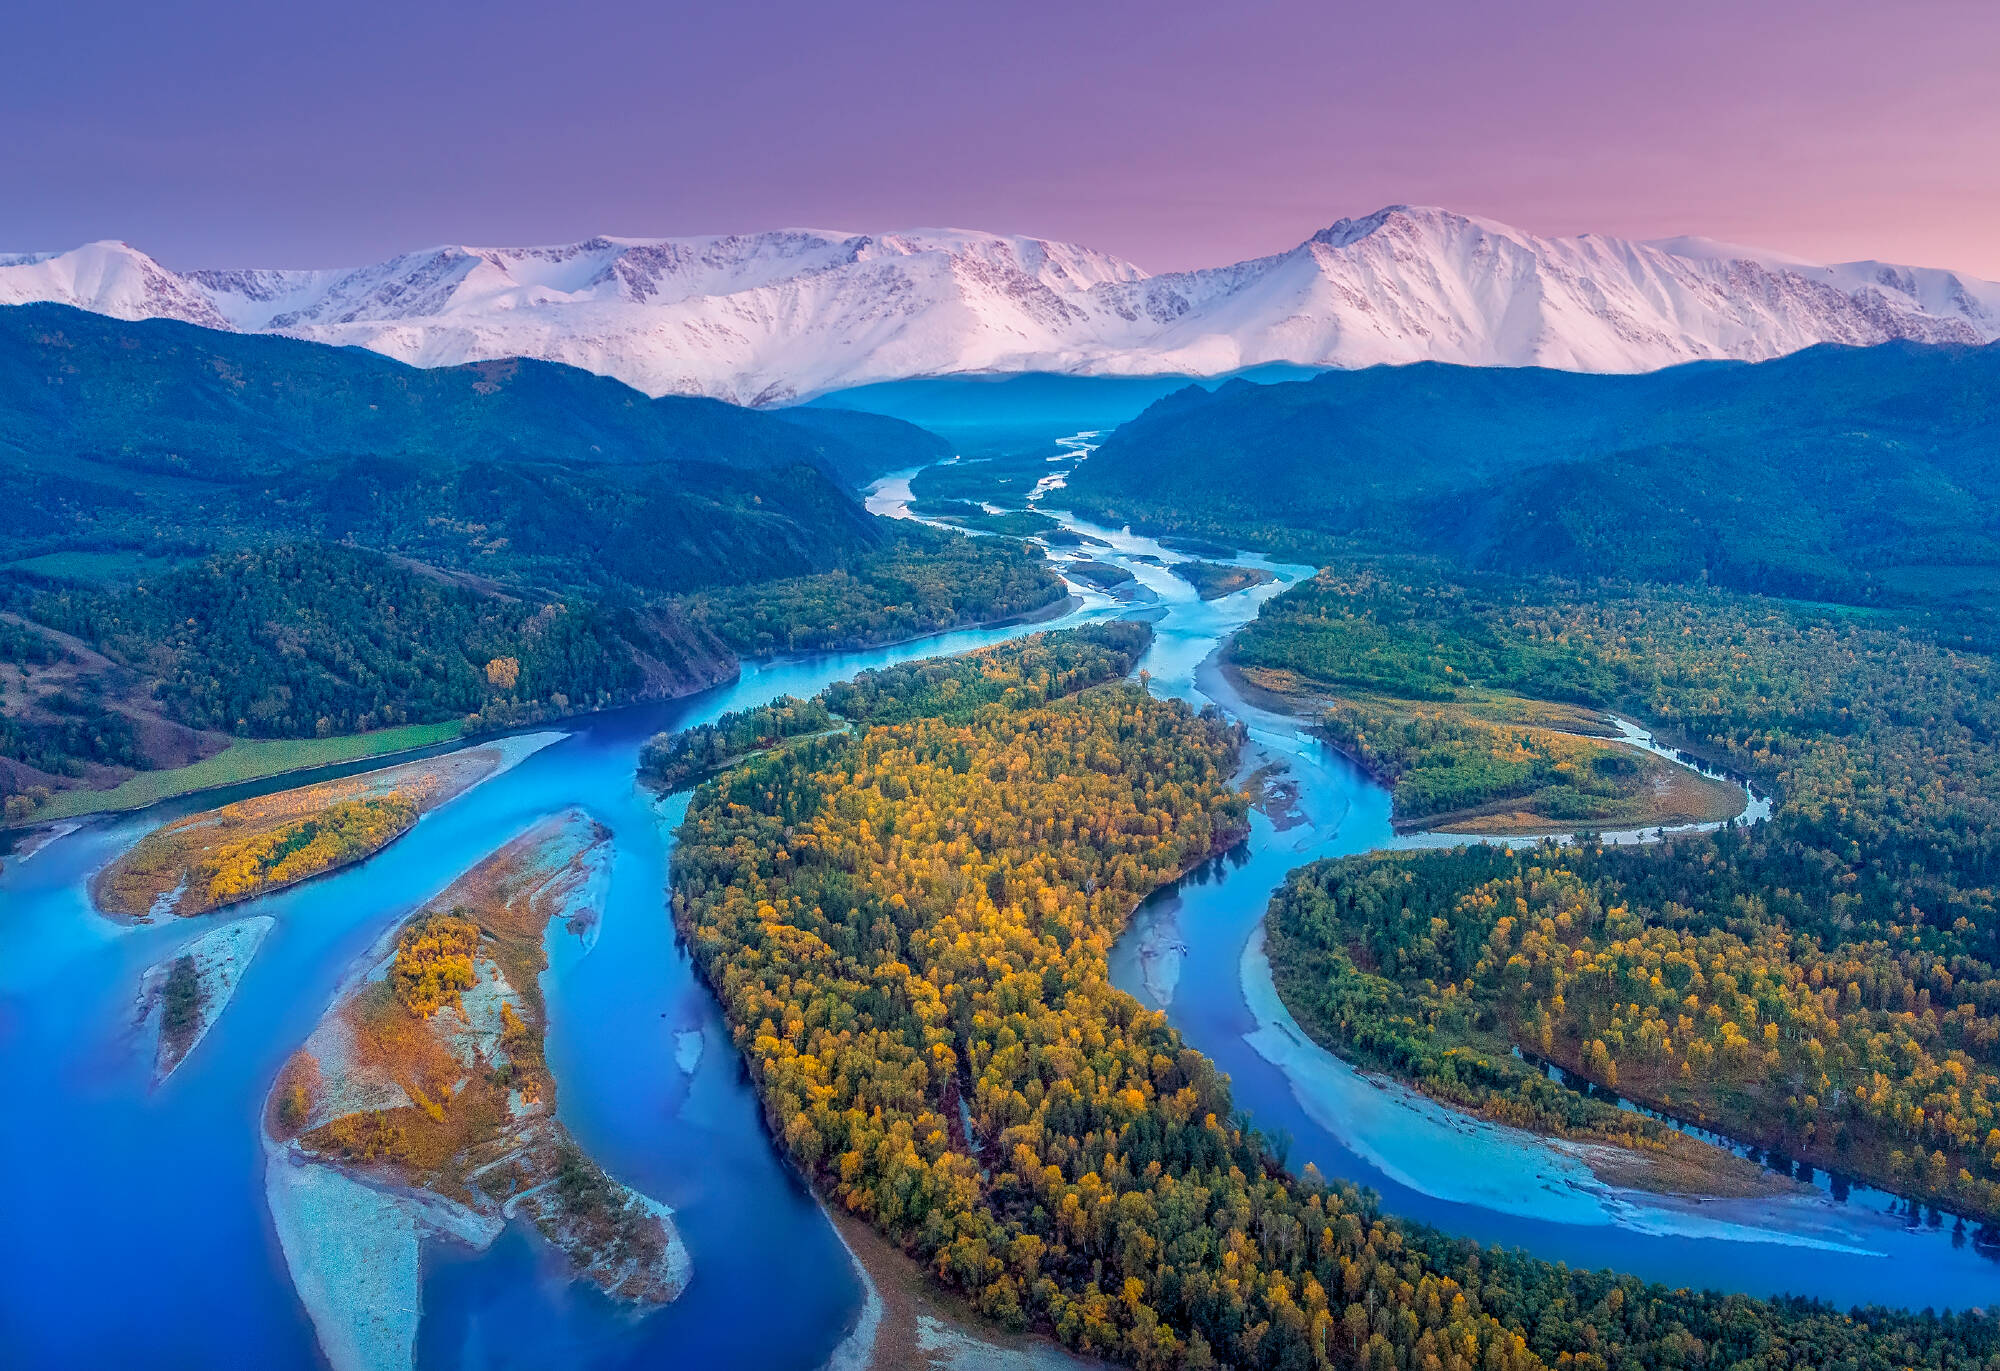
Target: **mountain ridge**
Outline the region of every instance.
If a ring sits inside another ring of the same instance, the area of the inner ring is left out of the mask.
[[[933,376],[1041,371],[1088,375],[1215,375],[1273,362],[1344,368],[1429,360],[1488,366],[1538,365],[1585,372],[1638,372],[1705,358],[1762,360],[1821,343],[1984,343],[2000,338],[2000,284],[1947,270],[1864,261],[1827,265],[1693,237],[1644,242],[1589,234],[1553,239],[1432,207],[1396,205],[1332,224],[1285,251],[1222,266],[1154,275],[1114,255],[1051,239],[946,228],[863,234],[810,229],[680,238],[598,238],[530,248],[433,247],[355,269],[172,271],[125,243],[95,243],[63,253],[0,255],[0,304],[57,302],[123,319],[166,317],[215,328],[361,346],[416,365],[437,366],[518,356],[566,363],[624,381],[651,395],[706,395],[743,404],[776,405],[871,382]]]
[[[1715,585],[1786,598],[1989,613],[2000,605],[2000,478],[1990,438],[2000,420],[2000,346],[1900,342],[1864,348],[1827,344],[1761,362],[1703,361],[1638,375],[1593,375],[1546,368],[1473,368],[1441,363],[1326,371],[1304,381],[1183,388],[1120,427],[1068,476],[1066,505],[1097,523],[1282,550],[1295,561],[1349,554],[1424,555],[1506,573]]]

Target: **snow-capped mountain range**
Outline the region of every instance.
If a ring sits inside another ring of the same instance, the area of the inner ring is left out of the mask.
[[[170,270],[122,242],[99,242],[58,254],[0,255],[0,305],[50,300],[125,319],[164,317],[217,328],[359,345],[422,366],[522,355],[564,362],[620,379],[650,394],[705,394],[747,404],[779,404],[862,383],[943,374],[1040,370],[1104,375],[1217,374],[1272,361],[1343,367],[1427,360],[1634,372],[1702,358],[1763,359],[1822,342],[1990,342],[2000,337],[2000,285],[1949,271],[1863,262],[1827,266],[1696,238],[1641,242],[1601,237],[1545,238],[1444,210],[1398,206],[1334,225],[1286,252],[1218,268],[1154,275],[1109,254],[1043,239],[944,229],[862,235],[810,230],[671,239],[596,238],[564,246],[509,249],[438,247],[352,270]]]

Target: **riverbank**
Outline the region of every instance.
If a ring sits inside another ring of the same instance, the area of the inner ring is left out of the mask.
[[[930,628],[880,642],[853,643],[835,647],[790,653],[776,653],[750,659],[761,664],[794,660],[804,660],[834,653],[892,650],[953,633],[982,631],[1035,625],[1064,617],[1080,607],[1083,601],[1065,588],[1060,593],[1042,605],[1023,611],[962,623]]]
[[[236,741],[222,751],[185,766],[138,772],[110,790],[73,789],[57,792],[25,819],[23,825],[41,825],[51,821],[140,809],[165,800],[322,767],[422,750],[455,740],[464,734],[463,721],[454,720],[435,724],[421,724],[327,738]]]
[[[1590,1182],[1618,1190],[1701,1201],[1753,1199],[1807,1194],[1805,1188],[1726,1150],[1639,1116],[1626,1116],[1630,1133],[1647,1134],[1640,1146],[1605,1138],[1566,1138],[1498,1117],[1454,1099],[1438,1099],[1424,1092],[1422,1082],[1397,1079],[1396,1086],[1428,1106],[1504,1132],[1501,1136],[1526,1147],[1529,1138],[1586,1168]],[[1244,976],[1267,982],[1254,999],[1246,985],[1246,1001],[1283,1006],[1283,1017],[1260,1012],[1260,1033],[1253,1043],[1298,1086],[1301,1077],[1316,1078],[1320,1090],[1330,1089],[1322,1063],[1304,1066],[1284,1047],[1287,1036],[1297,1038],[1349,1071],[1357,1070],[1326,1039],[1303,1028],[1280,994],[1264,944],[1265,932],[1261,923],[1244,961]],[[1228,660],[1225,646],[1215,662],[1223,683],[1256,707],[1288,720],[1369,771],[1314,724],[1326,699],[1292,683],[1287,672],[1246,671]],[[1690,764],[1678,763],[1632,724],[1571,706],[1508,698],[1493,704],[1507,715],[1545,727],[1550,718],[1594,726],[1603,740],[1646,752],[1659,765],[1694,774]],[[1139,951],[1147,988],[1164,1004],[1170,1000],[1175,971],[1170,936],[1154,926]],[[1507,1043],[1467,1044],[1467,1060],[1508,1053]],[[1570,1185],[1583,1184],[1568,1165],[1558,1165],[1541,1180]],[[1517,842],[1565,837],[1544,821],[1540,829],[1511,835]],[[1490,840],[1484,835],[1439,833],[1426,834],[1438,842]],[[1733,815],[1751,801],[1740,787],[1728,808]],[[1269,764],[1258,773],[1269,791]]]
[[[1627,1147],[1593,1139],[1571,1140],[1516,1128],[1519,1139],[1566,1154],[1568,1160],[1587,1163],[1591,1180],[1614,1189],[1690,1198],[1740,1200],[1808,1193],[1803,1186],[1704,1138],[1632,1115],[1630,1132],[1655,1132],[1659,1146]],[[1206,696],[1253,719],[1261,753],[1252,760],[1251,781],[1276,803],[1258,805],[1270,820],[1274,835],[1290,840],[1290,829],[1313,821],[1300,810],[1302,797],[1311,793],[1300,781],[1317,770],[1303,755],[1291,751],[1301,739],[1314,738],[1336,756],[1343,755],[1296,712],[1298,694],[1267,689],[1226,662],[1226,651],[1218,650],[1196,671],[1196,681]],[[1156,904],[1139,927],[1132,951],[1139,982],[1152,1002],[1166,1008],[1174,1002],[1189,944],[1200,939],[1181,935],[1177,897]],[[1563,706],[1546,707],[1560,713],[1573,711],[1597,726],[1605,737],[1637,747],[1658,748],[1643,731],[1624,721]],[[1456,1112],[1471,1122],[1512,1128],[1511,1122],[1466,1112],[1458,1101],[1435,1100],[1404,1084],[1431,1109]],[[1354,1070],[1294,1022],[1297,1033],[1316,1051]],[[1629,841],[1658,841],[1658,832],[1646,829],[1625,835]],[[1749,802],[1757,818],[1769,816],[1768,802],[1754,797]],[[1437,844],[1493,840],[1435,835]],[[1659,748],[1661,756],[1686,768],[1695,764]],[[1299,775],[1286,776],[1286,757],[1306,768]],[[1412,1188],[1436,1195],[1436,1185],[1412,1182]],[[1263,919],[1254,933],[1261,950]],[[1341,1129],[1328,1130],[1352,1144]],[[1257,965],[1269,970],[1260,950]],[[1368,1147],[1355,1148],[1375,1161]],[[1385,846],[1404,846],[1400,838]]]
[[[393,1371],[413,1367],[421,1312],[422,1246],[429,1241],[450,1241],[483,1252],[499,1234],[502,1225],[442,1199],[374,1185],[339,1168],[318,1164],[294,1147],[278,1144],[266,1135],[266,1203],[296,1290],[332,1371]]]
[[[1389,1081],[1447,1111],[1507,1130],[1510,1136],[1531,1137],[1586,1164],[1596,1179],[1614,1187],[1682,1197],[1749,1198],[1805,1191],[1791,1179],[1636,1112],[1564,1090],[1523,1060],[1503,1030],[1485,1030],[1475,1017],[1427,1019],[1428,1002],[1397,998],[1398,989],[1354,964],[1368,953],[1360,938],[1332,953],[1300,931],[1315,915],[1299,912],[1297,888],[1289,885],[1274,900],[1260,934],[1259,955],[1246,964],[1244,975],[1270,977],[1272,991],[1286,1009],[1285,1025],[1366,1078]]]
[[[1392,820],[1398,835],[1418,845],[1439,845],[1462,839],[1490,839],[1516,844],[1573,836],[1586,828],[1609,835],[1706,831],[1732,819],[1755,820],[1755,799],[1741,783],[1708,772],[1653,742],[1651,734],[1611,715],[1571,705],[1487,692],[1453,702],[1420,701],[1320,689],[1289,671],[1241,666],[1223,649],[1220,670],[1233,689],[1260,708],[1292,718],[1398,797]],[[1430,800],[1416,815],[1403,812],[1412,794],[1427,796],[1441,784],[1454,792],[1464,785],[1457,775],[1528,771],[1548,775],[1541,788],[1521,788],[1491,799]],[[1423,739],[1404,756],[1409,729]]]
[[[1396,1182],[1436,1198],[1517,1215],[1580,1225],[1612,1225],[1655,1236],[1694,1237],[1868,1254],[1842,1223],[1840,1209],[1816,1191],[1771,1177],[1771,1188],[1720,1195],[1635,1188],[1625,1158],[1601,1174],[1593,1164],[1606,1164],[1601,1145],[1569,1143],[1453,1109],[1390,1077],[1362,1072],[1312,1040],[1284,1004],[1273,980],[1260,926],[1245,946],[1240,963],[1240,989],[1256,1025],[1247,1040],[1258,1054],[1283,1073],[1299,1103],[1312,1119]],[[1475,1171],[1452,1164],[1473,1143],[1482,1162]]]
[[[44,848],[76,831],[82,825],[77,819],[44,823],[29,829],[0,830],[0,844],[10,844],[0,849],[0,870],[9,862],[19,865],[29,861]]]
[[[464,718],[319,738],[273,739],[222,739],[219,750],[190,763],[134,772],[104,790],[81,787],[57,790],[26,816],[0,825],[0,842],[10,834],[27,834],[7,856],[24,857],[36,831],[60,834],[59,821],[138,810],[169,800],[348,763],[379,759],[388,762],[405,753],[415,753],[508,726],[503,718],[470,729]],[[802,655],[865,651],[896,647],[948,633],[1035,623],[1062,617],[1082,602],[1059,586],[1052,600],[1016,613],[935,625],[883,641],[871,641],[862,635]],[[614,707],[675,700],[728,683],[740,674],[744,662],[767,663],[777,654],[732,654],[724,664],[688,677],[656,680],[658,688]],[[539,724],[553,729],[588,717],[593,711],[574,713],[551,711],[511,725]]]
[[[1571,1081],[1579,1099],[1604,1095],[1589,1105],[1650,1134],[1642,1146],[1583,1136],[1554,1136],[1530,1124],[1426,1093],[1421,1083],[1352,1066],[1326,1038],[1303,1027],[1280,994],[1264,951],[1261,923],[1253,938],[1257,955],[1245,959],[1245,998],[1254,1002],[1251,981],[1266,982],[1259,992],[1283,1010],[1286,1033],[1273,1037],[1268,1014],[1251,1043],[1285,1075],[1308,1114],[1398,1180],[1435,1197],[1499,1208],[1485,1193],[1463,1194],[1397,1170],[1386,1159],[1332,1124],[1330,1108],[1355,1116],[1350,1095],[1328,1085],[1325,1068],[1366,1078],[1421,1107],[1546,1148],[1582,1164],[1604,1195],[1600,1207],[1619,1225],[1672,1235],[1689,1231],[1676,1219],[1663,1226],[1648,1208],[1694,1205],[1704,1220],[1722,1218],[1729,1226],[1718,1236],[1743,1241],[1736,1229],[1788,1232],[1823,1250],[1874,1251],[1867,1225],[1857,1226],[1847,1198],[1916,1216],[1922,1205],[1804,1165],[1794,1169],[1779,1151],[1720,1132],[1707,1112],[1691,1123],[1685,1108],[1606,1094],[1586,1083],[1575,1067],[1553,1071],[1553,1081]],[[1740,823],[1768,820],[1774,802],[1741,778],[1711,767],[1627,720],[1604,716],[1614,739],[1714,782],[1735,786],[1742,803]],[[1177,974],[1172,951],[1140,945],[1142,981],[1165,1003]],[[1683,832],[1713,830],[1712,823],[1603,834],[1606,843],[1653,843]],[[1502,1033],[1457,1047],[1470,1060],[1514,1051]],[[1484,842],[1512,846],[1519,842],[1426,833],[1424,847]],[[1929,1223],[1953,1222],[1960,1241],[1971,1230],[1975,1246],[1987,1240],[1961,1217],[1933,1212]],[[1257,708],[1283,707],[1290,697],[1267,690]],[[1548,835],[1529,841],[1570,841],[1573,835]],[[1393,1155],[1410,1150],[1400,1139]],[[1393,1134],[1393,1121],[1376,1132]],[[1251,693],[1258,686],[1238,676]],[[1391,848],[1413,846],[1401,838]]]
[[[998,1328],[927,1277],[921,1268],[906,1254],[878,1234],[871,1226],[827,1204],[822,1206],[844,1246],[864,1287],[863,1301],[842,1340],[821,1371],[1078,1371],[1107,1364],[1074,1357],[1049,1338],[1030,1333],[1010,1334]]]

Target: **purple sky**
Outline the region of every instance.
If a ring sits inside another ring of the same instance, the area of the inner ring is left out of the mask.
[[[1265,4],[661,3],[312,4],[73,2],[15,7],[0,32],[7,51],[0,107],[0,251],[63,248],[91,238],[122,237],[174,266],[352,264],[443,241],[506,244],[811,225],[866,230],[946,224],[1075,239],[1163,270],[1283,250],[1332,220],[1400,201],[1441,204],[1545,233],[1704,234],[1829,260],[1868,256],[2000,276],[2000,4],[1993,0],[1599,3],[1270,0]]]

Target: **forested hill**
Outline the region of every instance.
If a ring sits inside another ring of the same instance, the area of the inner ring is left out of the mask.
[[[119,322],[52,305],[0,310],[0,564],[56,553],[119,550],[172,559],[275,541],[319,540],[353,543],[510,587],[648,595],[826,571],[880,543],[885,535],[831,475],[820,453],[831,446],[860,461],[839,439],[710,399],[649,399],[615,382],[552,364],[503,362],[442,370],[417,369],[356,349],[211,331],[167,321]]]
[[[857,487],[886,472],[927,465],[953,456],[953,444],[940,436],[894,416],[823,406],[757,411],[802,430],[819,448],[824,464]]]
[[[1958,348],[1895,344],[1863,349],[1823,346],[1767,363],[1699,363],[1637,376],[1425,364],[1332,372],[1298,383],[1178,391],[1114,433],[1068,482],[1077,508],[1107,521],[1297,547],[1435,552],[1493,569],[1682,582],[1710,581],[1748,590],[1848,601],[1960,598],[2000,603],[2000,346]]]
[[[125,323],[53,305],[0,309],[0,802],[18,819],[45,790],[114,784],[131,768],[184,762],[235,737],[309,737],[469,718],[478,727],[705,686],[735,670],[734,652],[856,645],[1037,609],[1064,593],[1038,552],[1010,540],[974,540],[868,516],[851,488],[872,471],[934,459],[942,440],[886,416],[820,412],[802,422],[705,399],[651,399],[616,382],[550,363],[508,361],[444,369],[416,369],[366,351],[154,321]]]
[[[368,351],[275,337],[243,336],[165,320],[125,322],[53,304],[0,308],[0,446],[46,457],[86,458],[224,481],[308,461],[359,454],[418,464],[504,460],[622,465],[670,462],[760,468],[813,464],[847,482],[947,455],[941,439],[890,417],[754,411],[707,398],[647,395],[612,380],[557,363],[512,359],[441,368],[412,367]]]

